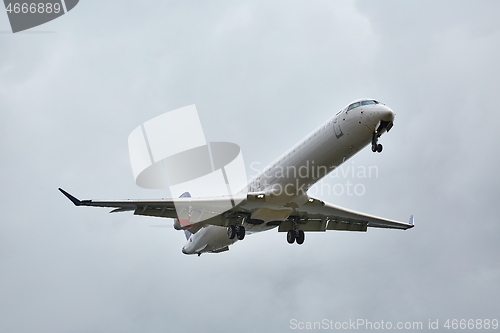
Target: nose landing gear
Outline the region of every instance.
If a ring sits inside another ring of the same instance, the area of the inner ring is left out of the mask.
[[[382,145],[378,143],[378,140],[384,130],[388,132],[390,131],[390,130],[393,126],[393,121],[387,121],[381,120],[379,126],[378,126],[373,134],[372,139],[372,146],[371,148],[373,152],[378,152],[378,153],[382,152],[383,147]]]
[[[373,152],[378,152],[378,153],[382,152],[383,148],[382,144],[379,144],[378,142],[378,138],[379,140],[380,134],[376,131],[375,131],[372,137],[372,146],[371,148]]]

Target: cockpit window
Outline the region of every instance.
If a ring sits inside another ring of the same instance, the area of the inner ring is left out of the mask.
[[[361,105],[365,106],[363,105],[366,105],[378,104],[378,102],[374,100],[369,100],[365,101],[363,101],[362,100]]]
[[[352,104],[348,107],[347,111],[351,110],[360,106],[360,102],[357,102]]]

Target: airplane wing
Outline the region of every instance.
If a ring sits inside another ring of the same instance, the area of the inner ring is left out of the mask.
[[[58,189],[77,206],[89,206],[114,208],[111,212],[133,211],[135,215],[139,215],[178,219],[182,227],[187,228],[199,223],[221,226],[228,226],[227,218],[242,215],[247,215],[260,208],[267,202],[266,195],[257,193],[241,194],[230,198],[226,196],[203,198],[194,198],[188,197],[173,199],[143,200],[113,200],[109,201],[87,200],[80,200],[60,188]],[[287,220],[279,223],[278,231],[285,232],[293,228],[293,219],[297,224],[297,229],[307,231],[343,230],[350,231],[366,231],[368,227],[400,229],[408,229],[413,227],[413,215],[408,223],[400,222],[354,211],[330,204],[310,197],[307,202],[294,210]],[[228,201],[233,204],[228,205]]]
[[[239,197],[232,196],[232,199],[226,196],[221,197],[199,198],[186,197],[174,199],[142,200],[111,200],[107,201],[91,200],[80,200],[62,189],[58,188],[62,193],[77,206],[86,206],[114,208],[110,213],[129,211],[133,211],[135,215],[139,215],[178,219],[182,226],[185,227],[201,222],[205,224],[209,224],[222,226],[226,225],[225,217],[237,210],[234,201],[239,202],[246,201],[246,195]]]
[[[324,202],[318,199],[310,198],[308,202],[297,208],[296,212],[290,216],[291,219],[295,218],[298,225],[297,229],[307,231],[345,230],[348,231],[366,231],[368,227],[380,228],[401,229],[405,230],[413,227],[413,214],[410,218],[410,222],[406,223],[359,212]],[[289,221],[285,221],[279,225],[279,232],[285,232],[293,228],[293,222]]]

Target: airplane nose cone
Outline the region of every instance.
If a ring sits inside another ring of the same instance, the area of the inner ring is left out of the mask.
[[[380,112],[380,116],[381,120],[386,122],[390,122],[394,121],[394,117],[395,115],[393,111],[389,108],[387,107],[383,109],[385,110],[381,110]]]
[[[185,248],[183,246],[182,251],[183,254],[188,254]]]

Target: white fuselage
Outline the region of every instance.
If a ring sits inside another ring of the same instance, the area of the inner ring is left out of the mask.
[[[363,99],[349,104],[349,106],[340,111],[274,161],[250,180],[245,187],[244,192],[272,192],[278,195],[278,200],[252,213],[251,219],[263,219],[264,223],[258,224],[242,222],[248,233],[253,233],[268,230],[276,227],[276,223],[267,222],[285,220],[287,215],[280,214],[274,216],[272,212],[280,212],[280,208],[293,202],[300,205],[307,201],[306,191],[314,184],[363,148],[371,143],[374,134],[381,122],[392,122],[394,118],[394,112],[382,103],[362,105],[365,101],[374,101]],[[186,254],[197,254],[219,250],[236,242],[236,238],[228,239],[226,227],[207,225],[191,236],[181,251]],[[355,103],[361,104],[357,107],[347,110]]]

